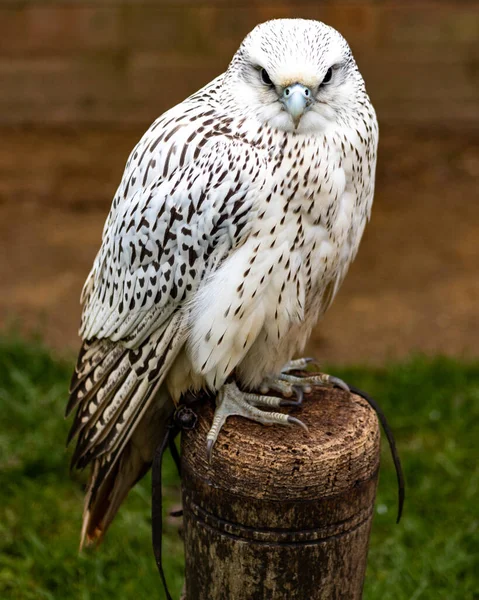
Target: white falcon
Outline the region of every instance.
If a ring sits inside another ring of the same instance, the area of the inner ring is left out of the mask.
[[[157,119],[132,151],[104,228],[102,244],[84,288],[81,333],[83,344],[72,381],[67,412],[77,409],[70,437],[79,436],[72,464],[78,468],[93,465],[85,503],[82,542],[101,538],[132,485],[147,472],[170,415],[184,392],[206,389],[217,394],[215,419],[208,437],[209,452],[227,416],[235,414],[267,424],[302,423],[275,409],[289,402],[266,394],[273,389],[288,397],[315,382],[341,385],[341,381],[326,375],[301,379],[290,374],[307,360],[289,361],[302,352],[314,325],[330,305],[357,251],[373,202],[378,128],[375,113],[347,42],[336,30],[316,20],[273,20],[257,26],[244,40],[225,73]]]

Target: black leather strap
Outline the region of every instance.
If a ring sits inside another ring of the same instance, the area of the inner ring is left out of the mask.
[[[162,562],[162,548],[163,526],[162,503],[162,466],[164,453],[168,446],[174,445],[174,440],[178,431],[174,424],[173,417],[170,421],[165,431],[164,436],[155,453],[153,461],[152,472],[152,506],[151,510],[152,520],[152,539],[153,549],[157,566],[165,592],[166,600],[172,600],[167,584]]]
[[[366,400],[376,413],[385,433],[390,449],[396,472],[398,487],[398,510],[396,523],[399,523],[403,510],[405,498],[405,481],[401,463],[394,436],[384,413],[377,402],[373,398],[363,391],[353,386],[349,386],[351,392],[360,396],[365,400]]]

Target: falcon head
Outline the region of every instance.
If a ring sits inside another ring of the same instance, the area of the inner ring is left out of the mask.
[[[294,131],[308,134],[325,130],[330,122],[345,121],[352,115],[366,95],[364,84],[346,40],[335,29],[318,21],[298,19],[277,19],[260,24],[245,38],[227,70],[224,82],[229,98],[237,110],[256,117],[260,122],[285,131]]]

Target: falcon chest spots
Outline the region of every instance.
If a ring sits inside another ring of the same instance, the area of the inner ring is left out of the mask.
[[[264,209],[260,210],[257,236],[268,239],[270,248],[284,248],[302,281],[306,298],[306,306],[312,302],[315,295],[320,295],[331,279],[337,272],[342,258],[342,250],[347,243],[348,233],[354,219],[354,198],[351,171],[343,167],[346,157],[340,145],[335,144],[333,139],[318,136],[313,138],[288,136],[292,138],[282,145],[271,171],[271,193]],[[277,264],[275,277],[279,277]]]
[[[342,164],[343,158],[340,151],[325,137],[308,138],[292,136],[292,140],[284,145],[278,154],[272,170],[271,191],[267,209],[258,215],[264,220],[274,220],[276,236],[281,237],[282,232],[286,234],[291,243],[290,249],[294,251],[302,247],[306,250],[311,250],[314,245],[318,248],[323,241],[335,245],[342,242],[344,237],[344,223],[337,226],[338,217],[342,212],[342,206],[347,184],[347,176]]]

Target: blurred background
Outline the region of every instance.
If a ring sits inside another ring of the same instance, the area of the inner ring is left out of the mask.
[[[156,597],[161,594],[150,550],[149,481],[135,488],[100,551],[77,556],[84,477],[68,476],[68,457],[63,450],[68,425],[62,418],[70,373],[78,345],[79,293],[99,246],[104,222],[130,150],[157,115],[197,90],[225,69],[244,36],[258,23],[274,17],[317,18],[337,28],[349,41],[379,117],[380,139],[376,194],[372,217],[356,260],[332,308],[315,331],[308,350],[336,374],[370,391],[383,404],[398,438],[408,482],[408,500],[402,525],[394,527],[395,493],[391,459],[384,457],[365,592],[365,599],[478,599],[478,533],[479,345],[479,2],[471,0],[316,0],[312,1],[198,0],[0,0],[0,598],[90,599]],[[167,518],[165,545],[168,577],[176,594],[182,581],[182,550],[177,521]],[[165,475],[166,507],[179,503],[179,483],[170,464]]]
[[[3,0],[0,6],[0,306],[1,325],[16,319],[22,327],[42,332],[48,343],[58,348],[76,348],[80,290],[100,243],[101,229],[130,151],[151,122],[162,112],[195,91],[225,69],[240,42],[254,25],[269,18],[299,16],[323,20],[337,28],[349,41],[378,114],[381,132],[376,195],[372,218],[357,259],[331,311],[316,331],[311,350],[329,362],[379,362],[418,350],[460,356],[478,356],[479,341],[479,3],[463,0],[437,2],[376,0],[274,2],[210,0],[203,2],[192,0]]]

